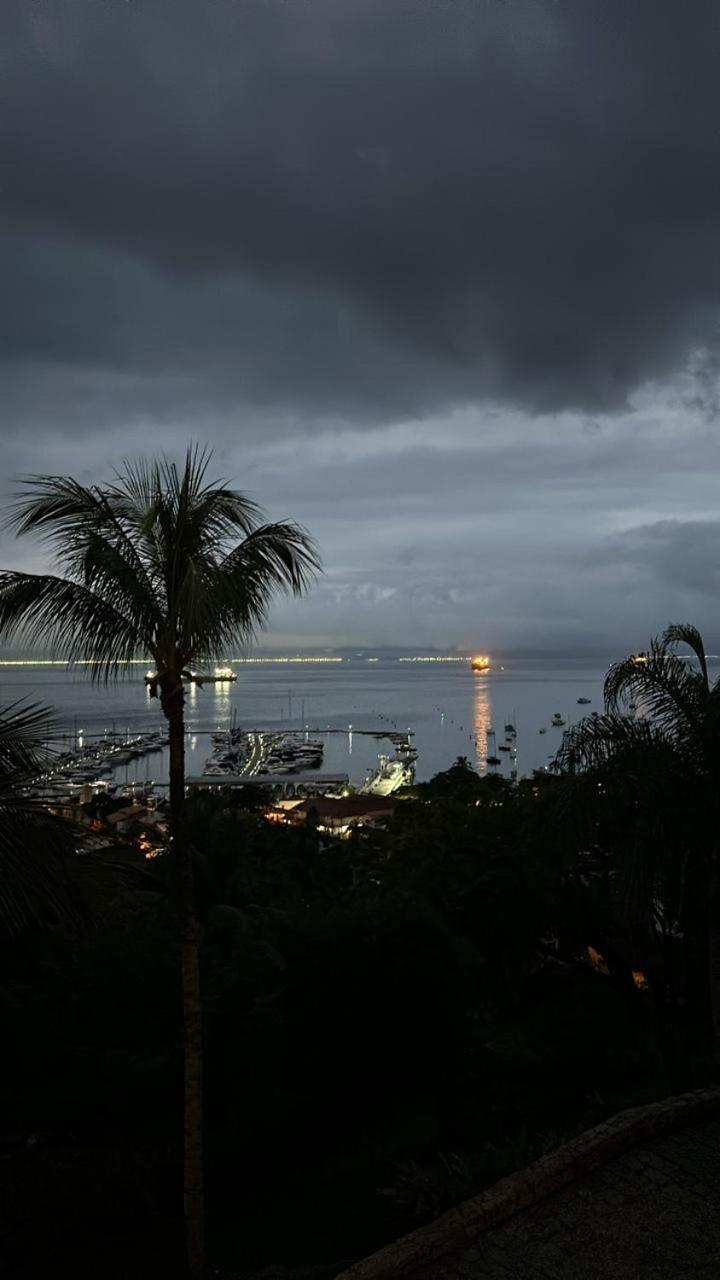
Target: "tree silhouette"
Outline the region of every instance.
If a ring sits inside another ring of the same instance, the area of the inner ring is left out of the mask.
[[[182,940],[185,1082],[184,1127],[184,1199],[189,1271],[193,1278],[202,1275],[204,1252],[202,1145],[202,1020],[192,856],[185,825],[184,680],[192,666],[217,658],[228,645],[247,641],[265,622],[271,600],[279,590],[301,595],[320,566],[317,552],[307,532],[295,522],[263,523],[261,509],[244,494],[206,476],[211,455],[195,446],[188,449],[182,469],[166,459],[127,464],[113,483],[87,487],[70,477],[46,476],[27,478],[7,522],[18,534],[37,533],[54,554],[56,574],[0,573],[0,635],[34,644],[42,643],[70,661],[82,659],[94,681],[106,682],[128,673],[127,663],[140,657],[152,660],[156,673],[150,692],[158,697],[169,726],[171,839],[178,917]]]
[[[576,779],[574,797],[590,811],[600,795],[612,813],[622,857],[616,869],[616,884],[630,913],[652,939],[678,930],[684,937],[702,918],[708,978],[714,1066],[720,1067],[720,712],[720,680],[711,683],[701,634],[690,625],[672,625],[641,655],[627,658],[611,667],[605,682],[605,715],[587,717],[566,734],[556,762],[561,772]],[[680,644],[690,648],[689,659],[677,653]],[[560,790],[566,801],[571,792]]]

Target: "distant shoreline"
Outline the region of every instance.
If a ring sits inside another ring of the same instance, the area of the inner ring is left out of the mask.
[[[436,651],[414,652],[393,650],[365,650],[328,654],[270,654],[218,659],[224,664],[231,666],[278,665],[341,665],[357,662],[374,663],[378,662],[444,664],[470,664],[474,655],[470,653],[445,653]],[[625,655],[620,651],[610,655],[606,653],[560,653],[544,651],[499,653],[491,659],[491,671],[497,672],[503,663],[532,662],[547,662],[609,665]],[[92,665],[92,660],[18,656],[0,657],[0,668],[79,667]],[[120,660],[118,666],[137,666],[147,668],[149,658]],[[706,659],[713,662],[720,661],[720,654],[706,653]]]

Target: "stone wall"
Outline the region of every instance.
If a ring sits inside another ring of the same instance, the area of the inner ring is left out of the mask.
[[[481,1194],[450,1210],[431,1223],[403,1237],[343,1271],[337,1280],[388,1280],[392,1277],[407,1275],[428,1264],[472,1245],[485,1232],[627,1151],[679,1129],[720,1116],[720,1088],[712,1088],[674,1097],[655,1103],[621,1112],[594,1128],[583,1133],[524,1169],[506,1177]]]

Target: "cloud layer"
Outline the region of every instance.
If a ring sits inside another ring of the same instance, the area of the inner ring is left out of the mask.
[[[181,447],[190,435],[215,443],[221,464],[275,507],[303,516],[324,540],[329,580],[300,612],[277,614],[282,632],[347,639],[470,643],[483,626],[494,643],[527,643],[533,636],[618,637],[674,605],[699,608],[707,578],[701,567],[682,584],[661,571],[713,516],[705,470],[715,459],[720,206],[720,12],[711,0],[587,0],[242,0],[42,0],[5,0],[0,18],[0,147],[3,156],[0,337],[3,431],[8,469],[77,468],[91,477],[140,447]],[[603,600],[633,573],[642,575],[612,621]]]

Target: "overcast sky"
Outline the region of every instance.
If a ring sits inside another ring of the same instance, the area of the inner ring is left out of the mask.
[[[720,645],[719,407],[720,187],[720,8],[715,0],[273,0],[2,0],[0,11],[0,355],[3,488],[19,473],[57,471],[100,481],[126,456],[163,450],[179,455],[190,438],[214,447],[217,471],[260,500],[272,516],[303,520],[320,541],[327,572],[310,599],[275,609],[271,641],[276,647],[360,644],[498,648],[552,647],[606,649],[638,647],[670,620],[695,620],[712,648]],[[5,568],[42,564],[33,546],[3,540],[0,555]]]

